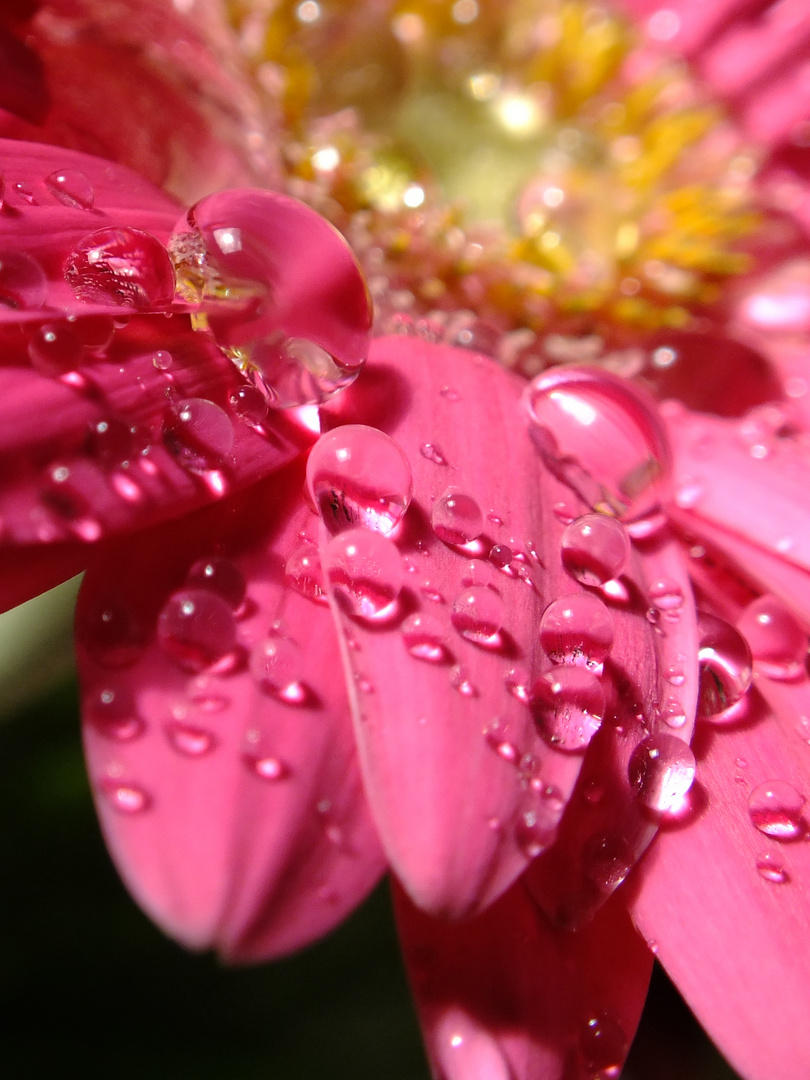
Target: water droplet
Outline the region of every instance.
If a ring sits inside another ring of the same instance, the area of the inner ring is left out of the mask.
[[[471,496],[455,488],[448,488],[434,503],[431,514],[431,521],[435,534],[445,543],[451,545],[462,545],[470,543],[480,536],[484,527],[484,519],[480,506]]]
[[[495,591],[485,586],[472,586],[459,594],[453,602],[451,620],[456,630],[466,639],[478,645],[489,647],[500,643],[499,634],[503,624],[504,612],[503,602]]]
[[[187,575],[186,582],[189,587],[208,589],[223,598],[233,610],[238,609],[244,600],[246,589],[245,579],[237,566],[229,559],[214,557],[199,560],[193,564]]]
[[[243,422],[251,426],[260,426],[268,415],[268,407],[265,397],[254,387],[245,385],[239,387],[230,394],[229,402],[234,415]]]
[[[669,616],[680,612],[684,602],[683,590],[678,583],[670,579],[663,578],[655,581],[649,586],[648,595],[650,603],[659,611]]]
[[[4,250],[0,252],[0,306],[17,310],[34,310],[44,307],[48,293],[48,281],[43,269],[35,259],[23,252]]]
[[[221,408],[212,402],[202,398],[188,398],[173,405],[167,410],[163,420],[163,441],[169,451],[182,467],[190,471],[200,473],[217,469],[227,460],[233,448],[234,432],[231,420]]]
[[[516,823],[514,833],[516,843],[519,849],[526,858],[533,859],[542,853],[552,842],[555,837],[554,829],[544,827],[538,822],[534,813],[530,811],[521,816]]]
[[[425,443],[420,445],[420,452],[423,457],[435,464],[441,466],[447,466],[448,463],[440,447],[434,443]]]
[[[768,851],[757,855],[755,861],[756,868],[763,879],[774,884],[786,884],[790,882],[790,877],[785,867],[783,858],[778,852]]]
[[[470,679],[464,668],[460,665],[454,665],[450,672],[450,685],[459,692],[462,696],[469,697],[477,697],[478,693],[477,689]]]
[[[557,599],[549,604],[543,613],[540,624],[540,643],[550,659],[557,665],[571,664],[595,669],[600,673],[613,644],[614,634],[613,619],[604,603],[598,597],[588,594],[577,594]]]
[[[443,386],[440,390],[440,394],[445,400],[453,402],[459,402],[461,399],[461,394],[454,388],[447,386]]]
[[[175,290],[175,277],[171,262],[164,246],[151,234],[129,227],[107,227],[95,231],[84,237],[67,258],[64,265],[64,276],[77,298],[90,303],[124,305],[141,310],[165,310],[171,305]]]
[[[183,756],[198,758],[206,755],[216,748],[217,740],[212,733],[204,729],[176,720],[170,720],[164,726],[165,733],[171,747]]]
[[[158,370],[164,372],[170,371],[174,365],[174,360],[172,354],[166,350],[157,350],[152,357],[153,366]]]
[[[661,502],[669,482],[670,454],[666,434],[654,402],[638,389],[619,377],[592,369],[568,366],[549,369],[534,380],[526,390],[524,400],[531,423],[530,432],[548,468],[594,510],[606,505],[624,521],[637,524],[652,521],[658,516]]]
[[[505,739],[501,731],[494,727],[485,731],[485,738],[489,746],[505,761],[511,764],[516,764],[520,756],[520,752],[517,746],[512,742]]]
[[[70,324],[65,321],[43,324],[32,331],[28,339],[27,349],[32,365],[39,373],[49,377],[58,377],[68,372],[75,371],[81,361],[83,346],[76,336]]]
[[[276,756],[262,756],[246,751],[242,756],[243,761],[253,774],[262,780],[274,782],[288,778],[290,774],[289,767]]]
[[[495,1037],[486,1030],[479,1021],[472,1018],[458,1006],[445,1006],[442,1014],[437,1017],[436,1044],[439,1060],[439,1074],[442,1080],[468,1080],[473,1077],[488,1080],[513,1080],[513,1073],[506,1057]]]
[[[571,576],[587,586],[599,586],[617,577],[625,567],[630,553],[630,540],[624,527],[614,518],[601,514],[588,514],[574,520],[564,530],[561,539],[561,554],[564,567]]]
[[[605,693],[597,677],[589,671],[579,667],[558,666],[541,676],[532,688],[532,711],[541,735],[554,748],[572,752],[580,752],[586,749],[591,739],[601,725],[605,709]]]
[[[625,879],[633,864],[632,852],[626,840],[618,833],[609,832],[597,834],[589,838],[583,846],[582,853],[582,864],[585,874],[602,888],[611,889],[615,888]]]
[[[304,667],[304,660],[301,648],[289,638],[281,635],[271,635],[253,648],[249,660],[249,669],[253,677],[264,691],[290,704],[299,704],[305,700],[307,695],[302,679]]]
[[[373,623],[389,621],[396,613],[398,598],[403,585],[405,572],[400,553],[392,542],[380,533],[359,529],[352,529],[336,536],[330,541],[323,558],[323,567],[336,599],[350,616],[360,621]]]
[[[99,788],[114,809],[123,814],[132,815],[144,812],[151,807],[152,800],[146,791],[137,784],[125,782],[113,778],[105,777],[99,782]]]
[[[527,669],[523,667],[517,667],[510,670],[505,677],[505,686],[511,695],[524,704],[529,704],[531,698],[530,691],[531,678]]]
[[[145,723],[139,715],[133,695],[127,688],[103,686],[85,697],[83,703],[83,714],[98,732],[106,738],[119,742],[127,742],[137,738],[145,731]]]
[[[737,623],[738,628],[747,640],[753,658],[762,672],[770,678],[781,679],[797,679],[803,674],[807,657],[808,643],[807,634],[788,608],[773,595],[764,595],[753,602],[745,609]]]
[[[236,643],[236,626],[233,612],[229,604],[217,594],[206,589],[190,588],[175,592],[163,607],[158,619],[157,631],[158,641],[165,652],[184,670],[197,673],[221,660],[233,650]]]
[[[312,544],[302,544],[293,551],[288,558],[285,565],[285,575],[287,583],[301,595],[317,603],[324,604],[329,603],[325,591],[320,557],[317,547]]]
[[[659,715],[662,721],[669,727],[673,729],[678,730],[685,726],[687,719],[685,711],[682,703],[676,700],[670,700],[665,703],[663,707],[659,710]]]
[[[447,651],[444,644],[445,635],[442,626],[437,619],[429,614],[416,613],[407,617],[402,623],[401,632],[405,646],[409,653],[416,658],[432,663],[441,663],[447,660]]]
[[[805,826],[802,816],[805,800],[793,785],[783,780],[772,780],[761,784],[754,788],[749,797],[748,808],[752,823],[759,831],[778,840],[796,840],[805,834]]]
[[[38,204],[31,187],[28,183],[19,181],[13,184],[14,190],[20,198],[23,201],[29,205],[38,205]]]
[[[499,544],[494,546],[490,549],[489,556],[490,562],[498,569],[503,571],[508,569],[513,559],[513,552],[511,548],[506,545]]]
[[[611,1080],[619,1075],[629,1047],[627,1038],[618,1021],[606,1012],[601,1012],[587,1020],[580,1034],[579,1047],[581,1058],[586,1069],[595,1080]]]
[[[698,704],[698,717],[718,724],[732,722],[740,717],[740,708],[752,681],[751,654],[747,643],[734,627],[715,617],[701,612],[698,625],[700,643],[698,653],[700,676],[700,684]]]
[[[687,743],[675,736],[664,733],[658,733],[644,739],[637,745],[630,758],[628,769],[629,779],[638,799],[648,810],[658,815],[679,816],[686,807],[686,796],[694,781],[696,766],[694,755]]]
[[[311,451],[307,465],[307,484],[312,499],[329,531],[333,533],[358,526],[386,535],[391,533],[407,510],[412,494],[412,474],[407,458],[397,443],[381,431],[362,425],[346,425],[322,436]]]
[[[76,209],[91,210],[94,204],[95,192],[91,182],[81,171],[70,169],[56,171],[45,177],[45,185],[54,197],[64,205]]]

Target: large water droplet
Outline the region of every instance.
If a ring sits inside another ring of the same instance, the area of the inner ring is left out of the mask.
[[[555,600],[544,610],[540,624],[540,642],[550,659],[557,665],[571,664],[590,668],[600,672],[613,644],[614,634],[613,619],[604,603],[598,597],[588,594],[576,594]]]
[[[107,227],[95,231],[83,238],[66,259],[63,270],[65,278],[79,299],[91,303],[122,305],[142,310],[165,310],[171,305],[175,290],[175,276],[167,251],[157,238],[143,231],[127,227]]]
[[[532,711],[541,735],[553,748],[573,752],[580,752],[586,749],[591,739],[601,725],[605,710],[605,692],[596,676],[581,667],[559,666],[541,676],[532,687]]]
[[[233,611],[225,600],[207,589],[191,588],[175,592],[163,607],[158,619],[157,633],[159,643],[165,652],[184,670],[197,673],[221,660],[232,651],[236,643],[236,626]]]
[[[167,410],[163,420],[163,440],[168,450],[181,466],[193,472],[206,472],[217,469],[226,461],[232,450],[234,441],[234,431],[230,418],[220,407],[208,400],[199,398],[189,398],[174,404]]]
[[[245,579],[238,567],[230,560],[218,556],[199,560],[193,564],[187,576],[186,582],[189,587],[208,589],[220,596],[235,610],[239,608],[245,598],[246,586]]]
[[[760,831],[767,835],[780,840],[795,840],[805,835],[805,826],[802,816],[805,800],[792,784],[783,780],[772,780],[758,785],[750,794],[748,805],[750,817],[753,825]]]
[[[328,600],[325,592],[321,562],[317,547],[312,544],[302,544],[291,553],[285,564],[285,576],[289,585],[301,595],[317,603],[326,604]]]
[[[772,595],[765,595],[752,602],[744,611],[738,621],[738,627],[750,646],[752,656],[761,671],[770,678],[781,679],[797,679],[804,673],[808,647],[808,636],[791,612],[782,602]]]
[[[571,576],[589,587],[599,586],[617,577],[625,567],[630,553],[630,542],[626,531],[619,521],[603,514],[588,514],[574,520],[563,531],[561,539],[561,554],[564,567]]]
[[[100,790],[114,809],[122,814],[133,815],[144,812],[151,807],[152,801],[148,793],[140,785],[105,776],[99,783]]]
[[[24,252],[1,250],[0,255],[0,306],[17,310],[35,310],[44,306],[48,293],[48,284],[46,275],[38,262]]]
[[[436,618],[429,614],[416,613],[407,617],[402,623],[401,630],[404,644],[409,653],[416,658],[432,663],[443,663],[447,658],[447,651],[444,645],[445,634],[442,626]]]
[[[464,638],[478,645],[489,647],[499,644],[504,615],[504,605],[499,595],[492,589],[486,586],[472,586],[456,596],[452,606],[451,619],[454,627]]]
[[[45,185],[54,197],[64,205],[76,209],[91,210],[94,204],[95,192],[91,182],[80,170],[65,169],[53,172],[45,178]]]
[[[434,531],[441,541],[451,545],[464,545],[477,539],[482,533],[484,526],[483,512],[473,497],[455,488],[449,488],[435,501],[431,514],[431,521]]]
[[[164,727],[166,737],[170,745],[175,751],[184,756],[194,758],[202,757],[213,751],[217,745],[217,739],[213,734],[205,729],[177,720],[169,720]]]
[[[109,739],[119,742],[127,742],[139,737],[145,730],[144,722],[138,713],[134,697],[128,689],[121,687],[116,688],[103,686],[84,697],[83,708],[84,716],[100,734]]]
[[[738,720],[740,713],[740,705],[752,682],[751,654],[746,642],[734,627],[711,615],[700,613],[698,626],[700,643],[698,653],[700,673],[700,687],[698,705],[698,717],[720,724]]]
[[[686,807],[686,796],[694,781],[696,766],[694,755],[688,745],[676,736],[663,733],[658,733],[644,739],[637,745],[630,758],[628,769],[629,780],[643,806],[657,815],[678,816]]]
[[[401,555],[393,543],[380,533],[359,529],[352,529],[335,536],[329,543],[323,556],[323,567],[336,599],[347,613],[357,620],[371,623],[388,621],[396,614],[397,602],[404,580],[405,573]]]
[[[289,638],[279,634],[270,636],[255,646],[250,655],[249,668],[253,677],[264,691],[290,704],[298,704],[306,698],[306,692],[302,680],[304,660],[301,648]]]
[[[580,1034],[579,1049],[583,1064],[592,1080],[611,1080],[619,1075],[629,1047],[628,1039],[618,1021],[607,1012],[601,1012],[587,1020]]]
[[[541,374],[527,388],[524,399],[530,422],[530,432],[548,468],[594,509],[608,508],[625,521],[638,527],[655,522],[670,479],[670,454],[666,434],[653,401],[626,381],[608,373],[586,368],[556,367]]]
[[[358,526],[387,535],[396,527],[407,509],[412,497],[412,474],[407,458],[397,443],[383,432],[363,425],[346,425],[322,436],[311,451],[307,464],[307,484],[312,499],[329,531],[335,533]]]

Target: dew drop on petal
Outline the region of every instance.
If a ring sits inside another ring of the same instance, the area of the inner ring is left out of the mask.
[[[627,842],[619,833],[608,832],[596,834],[588,839],[582,848],[582,864],[585,874],[600,887],[610,889],[615,888],[625,879],[633,864],[633,854]]]
[[[64,276],[77,298],[85,302],[133,307],[139,310],[165,310],[171,305],[175,291],[175,276],[167,251],[157,238],[144,231],[128,227],[107,227],[92,232],[81,240],[66,259],[63,269]]]
[[[443,663],[447,657],[447,652],[444,644],[445,634],[441,624],[432,614],[414,613],[406,618],[402,623],[401,630],[403,641],[407,650],[413,657],[432,663]]]
[[[586,1071],[597,1080],[612,1080],[619,1075],[629,1048],[629,1043],[626,1035],[617,1020],[606,1012],[601,1012],[589,1018],[584,1025],[579,1038],[579,1051]]]
[[[48,282],[45,273],[40,265],[35,259],[24,252],[0,250],[0,306],[17,310],[35,310],[44,306],[48,293]]]
[[[761,832],[776,839],[783,840],[794,840],[804,835],[805,828],[802,816],[805,800],[792,784],[783,780],[772,780],[761,784],[754,788],[749,797],[748,808],[752,824]]]
[[[165,734],[170,746],[178,753],[186,757],[197,758],[205,756],[214,750],[217,745],[216,737],[210,732],[205,729],[177,720],[170,720],[164,726]]]
[[[339,534],[330,541],[323,556],[323,568],[337,601],[348,614],[359,621],[373,623],[389,621],[396,613],[398,598],[403,585],[405,573],[402,557],[394,544],[381,533],[355,528]]]
[[[529,859],[533,859],[542,853],[551,843],[555,836],[554,829],[545,828],[538,822],[535,814],[530,811],[521,815],[516,823],[514,831],[515,842],[523,855]]]
[[[277,332],[257,339],[235,351],[236,362],[247,361],[246,371],[270,407],[277,408],[291,408],[303,405],[317,405],[325,402],[354,381],[360,369],[347,367],[320,345],[305,338],[287,338]]]
[[[507,1059],[494,1036],[487,1032],[478,1021],[474,1021],[460,1008],[452,1006],[446,1009],[445,1015],[437,1018],[435,1042],[442,1080],[469,1080],[474,1077],[483,1080],[513,1080],[513,1074]]]
[[[530,691],[531,685],[531,679],[528,671],[525,667],[519,666],[508,671],[504,680],[506,688],[511,695],[524,704],[529,704],[531,697]]]
[[[264,691],[292,704],[299,703],[305,695],[302,679],[304,664],[303,654],[300,646],[288,637],[278,634],[270,636],[256,645],[251,651],[249,659],[249,669],[252,676]]]
[[[490,550],[489,555],[489,561],[498,569],[503,571],[509,568],[514,556],[512,549],[508,546],[503,544],[494,545]]]
[[[794,679],[800,677],[804,671],[808,648],[808,636],[791,611],[775,596],[765,595],[752,602],[743,612],[736,625],[748,643],[753,659],[764,674],[773,679]]]
[[[600,671],[612,647],[614,636],[614,622],[607,607],[598,597],[583,593],[559,598],[547,606],[542,615],[540,623],[540,642],[547,655],[557,665],[571,664],[588,667]]]
[[[288,778],[290,774],[289,766],[276,756],[261,756],[246,751],[242,756],[244,763],[255,776],[264,781],[275,782]]]
[[[756,857],[755,864],[758,872],[763,879],[774,884],[786,884],[790,882],[790,877],[785,867],[784,860],[779,852],[772,851],[758,853]]]
[[[127,742],[137,738],[145,731],[146,725],[138,713],[134,697],[128,689],[122,687],[116,688],[105,685],[89,694],[83,699],[83,714],[87,721],[104,737],[117,742]]]
[[[453,603],[451,614],[451,620],[456,630],[466,639],[476,644],[487,646],[498,643],[498,635],[503,626],[504,612],[504,603],[495,591],[485,586],[472,586],[457,595]]]
[[[236,643],[236,624],[231,606],[221,597],[207,589],[189,588],[174,593],[164,606],[159,616],[157,630],[158,642],[166,654],[186,671],[197,673],[219,661],[232,651]]]
[[[471,681],[467,672],[461,665],[454,665],[450,672],[450,685],[460,694],[465,697],[473,698],[478,696],[478,691],[475,685]]]
[[[431,523],[434,531],[441,541],[450,545],[464,545],[477,539],[482,533],[484,526],[483,513],[479,505],[473,497],[455,488],[448,488],[434,503],[431,513]]]
[[[240,607],[245,597],[246,588],[245,579],[238,567],[230,560],[218,557],[197,560],[187,574],[186,582],[189,587],[207,589],[220,596],[235,610]]]
[[[199,473],[217,469],[226,461],[232,450],[234,441],[234,431],[230,418],[221,408],[209,400],[198,398],[188,398],[170,406],[163,417],[163,441],[169,451],[181,466],[190,471]]]
[[[390,534],[406,512],[412,498],[412,474],[408,460],[399,445],[384,432],[362,425],[345,425],[322,436],[312,449],[307,464],[307,482],[309,493],[328,530],[335,534],[345,529],[360,527],[386,535]]]
[[[258,426],[267,418],[268,410],[266,399],[255,387],[248,385],[237,387],[230,395],[229,401],[233,414],[244,423],[253,426]]]
[[[572,752],[584,751],[601,725],[605,710],[605,692],[597,677],[591,672],[579,667],[559,666],[541,676],[532,687],[532,711],[542,737],[554,748]]]
[[[628,769],[629,780],[639,802],[653,813],[658,815],[677,816],[684,811],[686,796],[694,780],[696,768],[695,757],[687,743],[675,736],[664,733],[657,733],[642,740],[635,748],[630,758]]]
[[[94,187],[85,174],[78,170],[66,169],[53,172],[45,178],[45,185],[54,197],[64,205],[76,209],[90,210],[93,206],[95,197]]]
[[[420,445],[420,453],[426,459],[439,466],[446,466],[448,463],[440,447],[435,443],[428,442]]]
[[[720,725],[738,719],[740,704],[744,699],[752,680],[751,653],[747,643],[737,630],[724,621],[702,612],[698,620],[699,642],[698,654],[700,677],[698,708],[698,717]]]
[[[287,559],[285,565],[285,577],[288,584],[301,595],[319,604],[328,604],[328,599],[325,590],[320,555],[317,547],[313,544],[303,544],[294,549]]]
[[[563,565],[570,575],[587,586],[599,586],[617,577],[625,567],[630,553],[630,542],[627,532],[618,520],[603,514],[588,514],[574,520],[564,529],[561,539],[561,552]]]
[[[648,590],[648,597],[651,604],[659,611],[665,614],[679,612],[684,603],[683,591],[680,585],[671,579],[662,578],[653,581]]]
[[[134,783],[124,782],[114,778],[106,777],[99,782],[99,788],[111,806],[118,812],[128,815],[135,815],[147,811],[152,805],[151,797],[141,786]]]
[[[525,389],[524,402],[530,422],[530,433],[548,468],[594,510],[606,505],[625,522],[638,525],[655,519],[670,480],[670,454],[666,434],[653,401],[625,380],[606,372],[577,367],[556,367],[543,372]]]

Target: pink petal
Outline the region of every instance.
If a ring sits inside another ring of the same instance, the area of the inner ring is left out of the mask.
[[[519,881],[492,907],[472,921],[456,924],[433,920],[414,907],[402,889],[395,891],[398,922],[405,956],[434,1073],[450,1080],[555,1080],[617,1075],[640,1018],[652,967],[652,957],[635,932],[622,904],[612,900],[586,929],[576,934],[550,927]]]
[[[325,412],[333,420],[371,425],[389,433],[405,453],[413,478],[414,499],[397,535],[394,558],[405,557],[404,588],[390,622],[368,625],[335,605],[352,681],[356,733],[366,788],[388,858],[414,901],[430,913],[459,915],[479,909],[498,896],[538,853],[551,843],[581,768],[582,754],[562,752],[539,738],[528,701],[534,681],[553,666],[540,645],[538,630],[545,606],[558,596],[580,596],[585,589],[563,569],[559,552],[564,522],[551,511],[560,499],[584,512],[568,488],[549,474],[529,437],[521,399],[523,385],[487,358],[407,339],[376,340],[365,376]],[[430,523],[432,509],[451,485],[474,500],[481,512],[482,535],[464,547],[442,542]],[[473,641],[460,630],[453,606],[470,586],[503,611],[502,629],[488,641]],[[649,624],[614,607],[618,642],[612,662],[631,665],[651,652]],[[436,655],[420,656],[405,618],[426,620]],[[653,695],[650,674],[634,671],[642,701]],[[502,567],[503,546],[511,553]]]
[[[300,500],[301,472],[296,468],[214,508],[107,548],[88,573],[80,595],[77,630],[88,766],[103,829],[117,866],[140,903],[171,935],[192,948],[213,947],[230,959],[253,960],[292,951],[327,932],[361,901],[381,875],[383,860],[367,809],[358,772],[336,641],[328,608],[288,587],[284,565],[318,524]],[[284,685],[274,690],[257,683],[254,650],[270,639],[288,650]],[[182,643],[175,623],[184,589],[192,586],[200,617]],[[186,579],[196,561],[219,558],[213,579]],[[230,604],[238,601],[240,574],[248,591],[236,614],[236,645]],[[158,615],[162,611],[167,635],[157,639]]]
[[[0,26],[0,68],[3,72],[3,78],[0,84],[0,108],[33,123],[42,122],[50,100],[43,76],[42,64],[34,51],[7,29]]]
[[[234,365],[227,361],[206,335],[189,332],[184,321],[161,318],[157,321],[135,320],[133,326],[117,331],[105,358],[88,355],[77,371],[61,379],[45,377],[25,366],[0,366],[0,517],[4,525],[2,539],[16,545],[45,542],[94,541],[115,532],[147,525],[213,500],[282,466],[309,441],[310,435],[281,413],[260,425],[247,424],[236,415],[229,398],[244,385]],[[176,422],[178,403],[203,400],[199,422],[184,443],[183,422]],[[27,360],[23,337],[10,329],[6,359],[13,348],[21,365]]]
[[[810,968],[806,949],[810,888],[810,848],[806,842],[781,842],[755,829],[749,814],[748,798],[758,785],[776,780],[793,786],[800,795],[810,795],[807,732],[796,724],[810,709],[810,684],[774,683],[760,675],[757,684],[771,708],[761,700],[744,727],[700,732],[695,741],[699,781],[707,799],[704,811],[684,829],[661,835],[641,867],[639,893],[633,905],[635,921],[700,1020],[735,1069],[750,1080],[804,1080],[810,1058],[810,1030],[805,1022],[810,1000]]]

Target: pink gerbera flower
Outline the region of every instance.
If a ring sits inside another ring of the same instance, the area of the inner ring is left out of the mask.
[[[391,868],[403,946],[434,1071],[448,1080],[618,1076],[658,957],[732,1065],[752,1080],[803,1080],[810,1064],[806,1006],[808,722],[807,356],[810,309],[806,159],[808,17],[802,5],[638,6],[638,39],[612,14],[583,2],[513,3],[502,10],[418,1],[330,11],[319,4],[196,6],[152,2],[106,15],[92,3],[21,5],[1,33],[11,75],[2,94],[0,278],[3,600],[7,608],[86,567],[76,620],[88,771],[109,849],[138,902],[179,942],[241,961],[282,956],[332,930]],[[137,87],[132,128],[98,98],[99,71],[121,106]],[[730,120],[707,90],[732,104]]]

